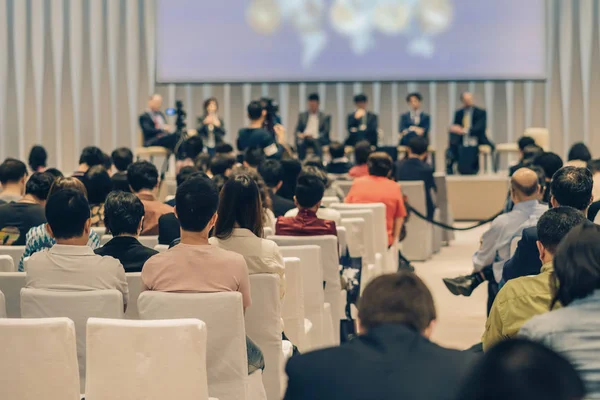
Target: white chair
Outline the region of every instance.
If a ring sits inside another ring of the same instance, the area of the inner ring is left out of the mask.
[[[284,259],[286,280],[285,278],[286,291],[281,310],[282,317],[284,324],[284,330],[287,336],[301,351],[305,351],[308,347],[307,336],[307,324],[305,324],[304,291],[304,285],[302,271],[301,260],[296,257],[285,257]]]
[[[534,139],[536,144],[544,149],[544,151],[549,151],[550,149],[549,131],[547,128],[535,127],[529,127],[524,131],[524,136],[528,136]]]
[[[321,201],[321,205],[325,207],[329,207],[331,204],[335,203],[339,203],[340,199],[338,197],[334,196],[324,196]]]
[[[341,225],[347,230],[348,251],[351,258],[361,258],[362,263],[361,274],[359,283],[361,288],[365,287],[374,271],[375,267],[374,264],[369,264],[365,244],[370,241],[369,233],[365,226],[365,220],[362,218],[342,218]],[[355,277],[348,275],[349,271],[344,270],[346,279],[352,279]]]
[[[113,239],[113,236],[108,234],[106,234],[100,237],[100,245],[103,246],[109,242],[109,241]]]
[[[0,272],[13,272],[15,271],[14,262],[12,257],[8,255],[0,255]]]
[[[0,246],[0,255],[6,255],[10,256],[13,260],[13,265],[18,266],[23,255],[25,251],[25,246]]]
[[[341,189],[343,190],[345,198],[347,196],[351,188],[353,181],[345,181],[339,180],[341,181],[337,181],[338,184]]]
[[[80,400],[80,394],[74,322],[66,318],[48,318],[46,319],[0,319],[0,372],[0,398],[8,400]]]
[[[282,343],[281,304],[279,288],[280,282],[279,276],[274,274],[254,274],[249,277],[251,290],[252,306],[247,309],[245,315],[246,334],[262,351],[265,362],[265,367],[262,378],[268,400],[277,400],[281,398],[281,387],[283,363]]]
[[[123,295],[117,290],[96,290],[90,291],[68,292],[23,288],[21,292],[21,313],[23,318],[41,318],[64,317],[69,318],[74,321],[77,341],[77,352],[79,364],[81,393],[85,393],[85,371],[86,327],[87,319],[91,317],[123,318]]]
[[[347,233],[346,228],[340,225],[336,227],[337,236],[338,240],[339,254],[341,255],[345,254],[346,251],[348,247],[347,238]]]
[[[372,265],[378,274],[382,273],[382,265],[376,264],[376,257],[378,245],[377,244],[376,235],[375,218],[373,210],[365,209],[339,209],[342,219],[353,218],[362,218],[365,222],[365,234],[366,236],[361,239],[367,239],[362,242],[365,248],[365,260],[363,260],[368,265]]]
[[[411,215],[410,220],[406,223],[407,235],[405,239],[402,243],[403,254],[408,260],[424,261],[428,260],[433,253],[433,225],[429,222],[420,218],[415,215]],[[407,196],[411,206],[425,216],[427,212],[424,181],[400,181],[399,184],[403,194]]]
[[[194,319],[138,321],[89,318],[87,325],[87,377],[86,398],[93,400],[136,399],[152,400],[175,399],[190,400],[194,399],[208,400],[206,356],[207,329],[204,322]]]
[[[101,239],[106,233],[106,227],[92,227],[92,229]]]
[[[518,246],[518,242],[521,240],[522,236],[520,235],[512,238],[510,245],[510,257],[512,257],[515,253]]]
[[[4,294],[6,306],[6,313],[9,318],[21,318],[20,299],[20,295],[21,289],[25,287],[26,281],[26,274],[23,272],[7,272],[3,273],[0,273],[0,291]]]
[[[140,236],[138,239],[141,244],[149,248],[153,249],[159,244],[158,241],[158,236]]]
[[[0,318],[5,318],[7,317],[6,310],[6,306],[4,294],[0,290]]]
[[[154,250],[158,251],[160,253],[167,251],[169,248],[169,246],[167,245],[159,244],[154,247]]]
[[[127,279],[129,294],[129,299],[124,317],[124,318],[129,319],[139,319],[139,314],[137,305],[137,301],[142,289],[141,272],[131,272],[126,274]]]
[[[248,377],[248,366],[244,320],[241,294],[237,292],[197,293],[172,293],[145,291],[138,297],[138,307],[141,319],[164,319],[197,318],[205,322],[208,330],[207,353],[207,363],[209,395],[222,400],[252,399],[248,394],[251,390],[250,386],[258,384],[262,387],[262,376],[259,370]]]
[[[270,227],[264,227],[263,230],[263,237],[265,238],[274,234],[274,232],[272,228]]]

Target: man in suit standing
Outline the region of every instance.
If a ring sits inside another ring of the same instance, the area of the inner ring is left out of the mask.
[[[316,400],[342,399],[349,400],[412,399],[428,399],[449,400],[455,398],[461,382],[476,359],[476,354],[442,348],[429,340],[435,323],[436,311],[431,293],[419,277],[410,271],[376,277],[365,289],[359,305],[359,336],[342,346],[320,350],[292,357],[287,364],[286,371],[289,379],[285,400],[307,399]]]
[[[178,141],[178,135],[175,133],[171,133],[173,129],[166,122],[166,118],[161,110],[162,106],[162,96],[158,94],[153,94],[148,101],[148,109],[139,118],[139,124],[143,134],[144,140],[144,146],[161,146],[173,151]]]
[[[307,105],[307,111],[299,114],[296,130],[296,143],[300,160],[306,157],[307,148],[311,147],[319,157],[322,155],[321,147],[330,144],[330,136],[331,116],[327,115],[320,111],[320,99],[318,94],[314,93],[308,96]]]
[[[494,144],[486,137],[487,121],[487,114],[485,110],[474,106],[473,94],[469,92],[465,92],[461,94],[460,99],[464,107],[456,111],[453,124],[450,128],[449,139],[449,147],[446,154],[447,164],[447,174],[454,174],[454,164],[459,161],[459,151],[462,146],[467,146],[490,145],[494,149]]]
[[[411,110],[401,115],[399,125],[399,133],[401,136],[400,145],[407,146],[411,139],[417,136],[423,136],[428,142],[428,137],[430,126],[430,116],[421,110],[422,94],[416,92],[408,94],[406,100]]]
[[[345,144],[351,146],[353,146],[361,140],[366,140],[370,142],[372,146],[377,146],[378,138],[378,115],[366,110],[368,103],[367,95],[359,94],[354,97],[354,102],[356,106],[356,110],[348,115],[347,122],[348,137]]]

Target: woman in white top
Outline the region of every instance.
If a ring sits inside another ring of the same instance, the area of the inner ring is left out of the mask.
[[[263,222],[261,197],[257,183],[249,176],[245,174],[231,176],[221,190],[218,213],[219,217],[215,226],[214,236],[208,241],[212,244],[244,256],[248,267],[249,274],[269,273],[280,275],[280,293],[283,298],[285,285],[284,266],[283,259],[275,242],[263,238]]]

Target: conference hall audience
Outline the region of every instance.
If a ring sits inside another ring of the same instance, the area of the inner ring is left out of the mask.
[[[352,167],[352,163],[350,161],[346,156],[345,151],[345,147],[342,143],[334,141],[330,143],[329,148],[329,152],[331,157],[331,161],[327,164],[326,169],[327,174],[339,175],[343,175],[348,174]]]
[[[378,142],[378,116],[370,111],[367,111],[368,99],[365,94],[358,94],[354,96],[354,102],[356,110],[349,114],[347,118],[347,127],[348,137],[346,140],[345,145],[352,146],[363,140],[367,140],[371,145],[376,147]]]
[[[45,212],[48,223],[48,232],[56,242],[51,248],[33,254],[27,263],[26,280],[26,288],[66,291],[81,291],[115,289],[121,292],[123,297],[123,305],[127,305],[129,291],[124,269],[120,262],[116,258],[97,256],[88,245],[89,236],[91,231],[90,206],[83,192],[75,189],[63,189],[52,194],[48,199]]]
[[[492,306],[486,325],[486,329],[482,338],[483,350],[486,351],[500,341],[516,336],[523,324],[536,315],[545,313],[550,310],[552,299],[553,258],[560,241],[575,227],[582,224],[587,220],[581,212],[571,207],[558,207],[546,211],[540,218],[537,224],[538,239],[537,246],[543,264],[540,273],[536,275],[520,277],[509,281],[501,288]]]
[[[258,171],[269,190],[269,194],[272,204],[274,214],[276,218],[285,215],[290,210],[295,208],[295,203],[277,194],[283,183],[284,175],[284,171],[280,161],[276,160],[266,160],[259,165]]]
[[[572,364],[565,358],[554,351],[538,343],[520,338],[505,341],[494,347],[477,362],[461,385],[459,392],[454,400],[583,400],[587,394],[584,383]]]
[[[291,358],[285,368],[289,379],[285,400],[306,399],[321,400],[332,399],[361,400],[402,399],[425,399],[454,400],[461,384],[476,360],[476,354],[443,348],[429,340],[435,327],[436,313],[433,298],[428,288],[417,275],[409,272],[381,275],[371,281],[365,289],[358,305],[358,337],[340,346],[311,352]]]
[[[197,131],[198,135],[206,145],[207,151],[211,156],[215,156],[215,148],[224,143],[224,137],[226,133],[224,121],[220,117],[218,113],[219,107],[217,99],[215,97],[211,97],[204,102],[203,111],[203,115],[198,118],[198,122]]]
[[[0,183],[2,186],[2,192],[0,192],[0,202],[7,203],[19,201],[23,196],[25,192],[26,181],[28,176],[27,166],[19,160],[12,158],[7,158],[0,166]]]
[[[27,232],[33,227],[46,223],[45,210],[45,204],[51,187],[54,181],[54,177],[47,173],[34,172],[26,183],[25,196],[18,201],[0,205],[0,245],[7,246],[24,246]]]
[[[163,203],[156,198],[159,186],[159,176],[157,168],[151,163],[147,161],[138,161],[129,166],[127,173],[129,184],[133,192],[142,201],[145,210],[143,230],[141,236],[154,235],[158,235],[159,231],[158,222],[160,217],[166,214],[173,213],[173,207]]]
[[[427,218],[431,220],[434,214],[436,206],[434,200],[436,189],[434,177],[434,169],[426,162],[428,155],[428,141],[422,136],[414,136],[408,143],[408,153],[406,159],[396,161],[395,175],[396,181],[422,181],[424,184],[427,213]]]
[[[131,192],[131,191],[127,177],[127,170],[129,166],[133,163],[134,157],[133,153],[130,149],[125,147],[121,147],[113,151],[111,155],[112,162],[114,167],[116,171],[111,178],[114,190],[118,190],[126,192]]]
[[[131,193],[115,191],[109,194],[104,205],[105,211],[104,210],[105,226],[113,238],[102,247],[95,250],[95,254],[102,256],[109,256],[119,260],[126,272],[141,272],[144,264],[149,258],[159,253],[158,252],[141,244],[138,239],[142,230],[144,215],[144,207],[140,199]]]
[[[400,140],[399,145],[403,146],[407,146],[410,141],[415,137],[419,136],[424,138],[427,142],[429,141],[430,119],[430,115],[422,111],[421,108],[423,98],[421,94],[417,92],[407,94],[406,101],[410,109],[410,110],[400,116],[399,127]]]
[[[367,164],[369,155],[373,152],[372,147],[368,141],[361,141],[356,144],[354,149],[354,153],[355,165],[350,169],[348,173],[350,177],[355,178],[359,178],[368,175],[368,164]]]
[[[298,122],[296,126],[296,145],[299,158],[301,160],[305,159],[308,151],[310,148],[316,156],[321,156],[323,146],[329,145],[330,139],[331,116],[326,114],[320,110],[320,98],[317,93],[313,93],[308,96],[307,103],[307,111],[299,113]]]
[[[520,331],[521,336],[537,341],[551,348],[571,361],[585,382],[588,398],[600,398],[600,378],[597,359],[600,352],[600,340],[598,336],[600,329],[600,268],[600,226],[592,224],[579,225],[570,231],[559,245],[554,258],[553,295],[551,307],[560,302],[562,308],[534,317],[523,325]]]
[[[255,181],[247,175],[237,175],[226,182],[220,194],[218,210],[218,216],[213,235],[209,240],[210,244],[226,250],[236,252],[244,257],[250,275],[264,273],[279,275],[280,294],[282,299],[285,292],[285,269],[283,259],[276,243],[270,240],[264,239],[262,208],[259,188]]]
[[[104,204],[107,196],[113,189],[112,181],[106,169],[102,166],[98,165],[89,169],[84,176],[83,182],[84,182],[86,188],[88,201],[91,208],[91,218],[93,227],[104,227]]]
[[[250,284],[247,265],[243,255],[209,244],[209,233],[216,223],[219,195],[213,182],[208,177],[194,176],[177,188],[176,199],[176,211],[181,227],[181,242],[167,251],[151,257],[145,264],[141,272],[142,289],[165,292],[195,292],[199,293],[228,292],[238,292],[242,294],[244,310],[251,306]],[[264,367],[264,360],[260,349],[251,341],[247,339],[248,374]]]
[[[33,173],[38,172],[44,172],[47,168],[47,151],[42,145],[36,145],[31,148],[28,158],[28,165],[30,169]]]
[[[77,178],[83,180],[86,172],[92,167],[98,165],[104,165],[105,160],[103,151],[97,147],[93,146],[88,146],[83,149],[81,153],[79,161],[79,165],[77,169],[72,176]]]
[[[588,163],[592,160],[592,156],[588,147],[582,142],[577,143],[573,144],[568,153],[567,163],[566,161],[565,165],[569,166],[573,166],[581,168],[588,168]]]
[[[282,186],[277,193],[280,196],[292,201],[295,195],[295,191],[296,187],[297,179],[300,174],[302,170],[302,165],[300,161],[296,159],[282,159],[281,163],[284,173]]]
[[[554,208],[561,206],[566,206],[574,208],[580,211],[584,216],[587,215],[587,210],[592,200],[592,192],[593,182],[591,172],[586,168],[567,167],[562,168],[553,175],[550,187],[550,205]],[[536,226],[532,226],[523,230],[515,251],[511,258],[505,262],[502,271],[502,278],[505,282],[518,277],[538,274],[542,266],[540,259],[540,254],[537,247],[538,235]]]
[[[24,260],[29,257],[38,252],[52,247],[56,244],[56,240],[48,231],[47,222],[30,229],[26,235],[24,252],[19,262],[18,271],[24,271]],[[87,197],[87,192],[83,183],[78,179],[74,177],[64,177],[62,178],[57,178],[52,185],[48,194],[48,198],[53,195],[63,190],[71,189],[79,192],[85,197]],[[94,230],[90,230],[87,245],[92,249],[100,248],[100,237]]]
[[[228,176],[231,174],[233,167],[238,163],[235,157],[224,155],[215,155],[210,161],[210,173],[212,177],[219,175]]]

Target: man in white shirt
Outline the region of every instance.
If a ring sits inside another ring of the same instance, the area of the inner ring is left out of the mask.
[[[111,257],[104,257],[97,255],[87,244],[91,227],[90,210],[88,201],[81,192],[71,189],[65,189],[54,194],[48,199],[45,212],[48,223],[46,228],[51,236],[55,238],[57,243],[51,248],[34,254],[26,264],[26,288],[66,291],[82,291],[116,289],[122,293],[124,306],[128,301],[128,287],[124,269],[119,261]]]
[[[318,94],[314,93],[309,95],[307,102],[307,111],[299,114],[298,123],[296,129],[296,142],[300,159],[304,159],[308,148],[312,148],[315,153],[320,156],[322,154],[321,147],[329,144],[330,140],[329,136],[331,121],[331,116],[327,115],[320,111],[320,99]]]

